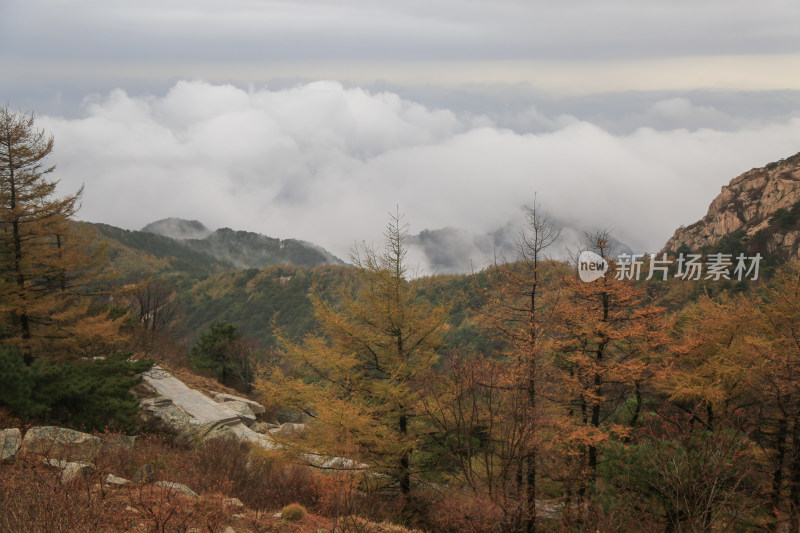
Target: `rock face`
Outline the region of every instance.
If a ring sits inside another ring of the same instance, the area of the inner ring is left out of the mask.
[[[101,448],[101,438],[70,429],[51,426],[38,426],[28,430],[22,442],[22,452],[41,455],[51,458],[86,463],[93,463]]]
[[[751,240],[757,237],[766,252],[778,252],[787,257],[797,257],[800,250],[800,230],[797,223],[800,199],[800,153],[786,159],[771,163],[762,168],[753,169],[733,179],[712,202],[705,217],[699,221],[687,227],[677,229],[662,251],[677,251],[683,244],[692,250],[698,250],[704,246],[717,244],[724,236],[740,230],[744,238]]]
[[[20,448],[22,441],[21,431],[17,428],[0,430],[0,461],[13,461],[15,458]]]

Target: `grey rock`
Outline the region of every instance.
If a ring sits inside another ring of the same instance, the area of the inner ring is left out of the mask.
[[[267,434],[270,429],[275,429],[280,427],[278,425],[259,421],[257,421],[250,425],[250,429],[259,433],[263,434]]]
[[[101,452],[105,455],[117,452],[133,450],[136,438],[135,436],[117,435],[112,434],[101,437]]]
[[[306,419],[306,415],[302,412],[300,410],[287,408],[282,408],[278,410],[276,416],[276,420],[280,425],[287,422],[298,423],[303,423]]]
[[[269,430],[270,434],[283,437],[300,437],[306,434],[307,428],[306,424],[287,422],[282,424],[279,428],[274,428]]]
[[[78,479],[91,475],[94,470],[94,465],[88,463],[67,461],[62,459],[44,459],[43,461],[46,465],[63,470],[62,471],[61,480],[62,484],[67,484]]]
[[[62,472],[61,481],[62,484],[67,484],[90,475],[93,470],[93,466],[85,463],[69,462]]]
[[[90,463],[94,461],[100,450],[101,444],[100,438],[95,436],[69,429],[52,426],[38,426],[28,430],[22,442],[22,452],[46,456],[52,458],[63,459],[71,461]]]
[[[137,470],[134,474],[132,481],[135,483],[147,483],[151,482],[154,476],[154,471],[151,465],[144,463]]]
[[[15,458],[21,446],[22,440],[21,432],[18,428],[0,429],[0,461],[13,461]]]
[[[190,496],[197,497],[197,494],[185,485],[179,483],[166,481],[158,481],[154,483],[154,486]]]
[[[243,508],[244,506],[243,502],[237,498],[225,498],[223,501],[224,504],[231,507]]]
[[[127,485],[131,482],[124,478],[116,476],[112,474],[108,474],[104,481],[104,483],[108,485],[121,486]]]

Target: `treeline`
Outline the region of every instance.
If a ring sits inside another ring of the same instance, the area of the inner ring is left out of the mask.
[[[749,291],[734,283],[711,295],[702,292],[712,285],[671,279],[667,282],[636,283],[613,276],[613,259],[608,258],[608,239],[604,233],[589,235],[587,246],[612,261],[612,273],[589,284],[579,280],[572,266],[542,259],[556,232],[545,217],[533,209],[515,263],[498,264],[488,269],[472,287],[478,294],[463,317],[489,342],[448,344],[445,337],[454,330],[447,320],[454,303],[434,297],[441,286],[434,279],[408,281],[404,264],[404,229],[398,217],[388,227],[385,247],[358,249],[354,259],[360,282],[356,291],[342,290],[335,299],[312,289],[311,301],[320,329],[299,338],[277,331],[281,357],[255,380],[262,397],[306,413],[310,431],[300,451],[321,451],[367,463],[383,480],[371,489],[390,493],[399,506],[395,519],[430,526],[431,486],[439,487],[440,503],[452,531],[643,530],[644,531],[795,530],[800,527],[800,263],[783,265],[768,282],[754,283]],[[684,305],[673,305],[683,293]]]

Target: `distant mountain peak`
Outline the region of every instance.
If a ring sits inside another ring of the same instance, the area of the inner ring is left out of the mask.
[[[196,220],[187,220],[178,218],[170,217],[150,223],[143,227],[140,231],[152,233],[179,240],[194,239],[202,239],[213,233],[209,229],[200,222]]]
[[[158,235],[179,241],[181,245],[187,248],[210,256],[237,269],[258,268],[273,264],[286,263],[311,267],[322,264],[343,264],[345,263],[318,245],[309,242],[292,239],[280,239],[248,231],[235,230],[225,227],[212,231],[197,220],[188,220],[177,218],[166,218],[146,225],[141,231]]]

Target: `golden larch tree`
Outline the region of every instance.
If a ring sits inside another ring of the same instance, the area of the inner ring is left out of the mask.
[[[399,215],[394,215],[386,231],[383,251],[362,244],[350,257],[358,272],[360,284],[355,290],[342,289],[336,303],[324,299],[320,291],[315,289],[311,294],[315,315],[321,327],[317,333],[307,335],[301,342],[294,342],[278,334],[288,369],[274,369],[257,379],[256,389],[275,403],[300,409],[312,419],[304,451],[349,457],[365,463],[391,481],[405,498],[410,494],[416,469],[413,458],[426,425],[422,416],[421,402],[426,393],[425,384],[435,365],[448,308],[431,304],[407,278],[405,237],[407,233]]]
[[[0,324],[3,336],[20,347],[29,363],[36,357],[45,353],[54,356],[77,352],[85,353],[93,346],[115,337],[115,325],[101,314],[89,312],[91,301],[83,296],[95,291],[102,280],[103,254],[102,246],[89,251],[89,238],[76,230],[76,226],[71,219],[78,209],[82,188],[74,194],[56,197],[57,180],[49,179],[55,168],[47,162],[53,150],[53,138],[35,127],[33,114],[16,113],[3,106],[0,110],[0,296]]]

